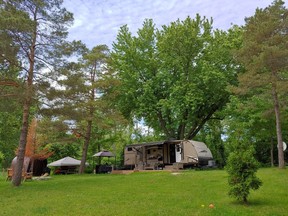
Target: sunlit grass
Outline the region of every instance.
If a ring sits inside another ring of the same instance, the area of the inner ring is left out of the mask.
[[[199,215],[270,215],[287,215],[288,191],[288,170],[280,170],[276,168],[260,169],[258,175],[263,182],[263,186],[257,191],[252,191],[249,197],[250,204],[246,205],[240,204],[233,199],[227,196],[228,187],[227,182],[227,172],[219,170],[199,171],[185,171],[180,174],[176,175],[166,172],[136,173],[128,175],[76,175],[54,176],[49,180],[45,181],[30,181],[24,182],[22,186],[17,188],[13,187],[10,182],[6,182],[4,176],[1,176],[0,183],[0,194],[1,198],[0,211],[0,215],[106,215]],[[207,206],[211,203],[216,207],[212,209]]]

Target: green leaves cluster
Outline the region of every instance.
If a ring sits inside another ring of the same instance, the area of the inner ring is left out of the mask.
[[[0,151],[0,164],[1,164],[3,159],[5,158],[4,154]]]
[[[212,31],[212,21],[197,15],[194,20],[189,17],[185,20],[173,22],[167,26],[163,26],[160,30],[155,28],[152,20],[146,20],[136,36],[132,36],[127,26],[123,26],[120,30],[116,41],[113,45],[112,58],[112,66],[117,73],[117,77],[120,81],[118,104],[122,112],[128,117],[144,118],[146,124],[158,132],[164,134],[166,138],[190,139],[194,137],[204,124],[219,110],[228,102],[229,93],[226,86],[236,82],[236,75],[239,68],[232,58],[231,51],[241,44],[240,29],[235,27],[228,32]]]
[[[78,143],[53,143],[55,144],[51,144],[47,145],[49,151],[53,152],[53,154],[50,158],[49,156],[49,161],[55,161],[65,157],[68,156],[75,158],[79,158],[80,147]]]
[[[256,190],[262,185],[262,181],[255,175],[259,167],[259,163],[257,161],[254,157],[254,146],[248,143],[243,140],[237,140],[239,141],[234,143],[234,151],[230,153],[228,157],[226,169],[229,175],[228,180],[229,186],[230,186],[229,190],[229,194],[237,199],[246,203],[248,202],[248,197],[251,189]]]
[[[16,110],[11,110],[10,112],[4,111],[6,110],[1,109],[0,118],[0,125],[1,123],[0,132],[0,152],[1,152],[5,155],[5,159],[3,160],[2,160],[4,168],[5,167],[9,167],[13,158],[15,157],[15,151],[17,147],[19,139],[20,133],[21,114],[21,110],[20,109]]]

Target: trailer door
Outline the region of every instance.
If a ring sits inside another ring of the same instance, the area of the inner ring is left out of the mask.
[[[175,152],[176,162],[180,162],[182,158],[181,153],[181,145],[180,144],[176,144],[175,147]]]

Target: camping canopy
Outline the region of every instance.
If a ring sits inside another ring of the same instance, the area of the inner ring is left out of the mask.
[[[115,155],[111,152],[106,150],[102,150],[104,151],[101,151],[93,155],[95,157],[114,157]]]
[[[81,163],[81,161],[68,156],[66,157],[61,159],[53,162],[47,165],[48,166],[79,166]],[[87,161],[86,164],[87,165],[88,165]]]

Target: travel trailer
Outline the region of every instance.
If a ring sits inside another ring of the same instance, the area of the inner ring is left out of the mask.
[[[157,169],[165,169],[165,167],[172,166],[175,168],[180,169],[190,167],[213,166],[213,158],[212,154],[210,150],[205,143],[191,140],[167,140],[165,141],[153,142],[128,145],[125,147],[124,158],[124,166],[128,169],[142,170]]]

